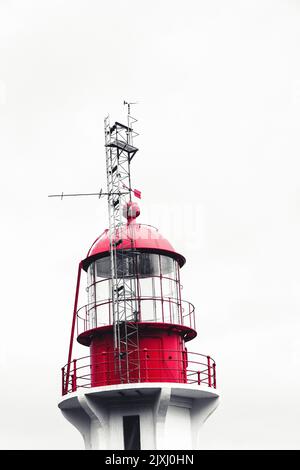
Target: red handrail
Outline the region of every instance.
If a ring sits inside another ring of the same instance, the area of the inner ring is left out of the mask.
[[[180,350],[169,350],[149,349],[145,348],[137,351],[141,355],[139,379],[127,383],[138,382],[162,382],[206,385],[211,388],[216,388],[216,365],[214,360],[210,357],[199,353],[187,352]],[[93,378],[91,366],[91,357],[93,357],[93,364],[97,369],[97,374],[101,375],[102,386],[121,383],[116,376],[111,379],[110,374],[114,369],[114,353],[105,351],[91,356],[86,356],[73,361],[62,368],[62,386],[63,394],[74,392],[80,388],[88,388],[99,385],[92,385]],[[162,352],[169,359],[153,362],[147,360],[147,354]],[[65,371],[68,366],[72,379],[70,388]],[[182,353],[186,354],[184,361],[185,365],[182,368],[182,362],[180,359]],[[174,359],[170,359],[170,354],[176,353]]]

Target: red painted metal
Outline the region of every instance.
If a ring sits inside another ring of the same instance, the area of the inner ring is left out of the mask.
[[[146,348],[143,349],[144,354],[143,357],[144,363],[145,381],[147,382],[149,381],[148,366],[148,349]]]
[[[61,391],[62,395],[65,395],[65,390],[64,386],[65,382],[65,367],[62,367],[61,370]]]
[[[72,357],[73,344],[74,340],[74,335],[76,323],[77,314],[78,300],[79,295],[80,283],[82,267],[82,262],[80,262],[78,268],[75,297],[74,302],[73,314],[70,339],[69,348],[67,367],[66,378],[66,390],[68,387],[69,383],[70,369],[70,365]]]
[[[139,349],[144,352],[140,356],[140,366],[146,375],[142,377],[142,382],[151,381],[184,382],[186,366],[186,352],[182,339],[178,330],[156,328],[150,325],[139,330]],[[92,386],[98,386],[116,383],[120,383],[118,372],[114,367],[114,363],[110,361],[105,363],[105,367],[99,363],[99,355],[104,354],[108,357],[112,356],[114,352],[113,345],[113,336],[111,331],[105,331],[107,332],[93,338],[90,345],[91,359]],[[130,348],[129,353],[133,357],[139,358],[138,351],[134,348]],[[138,370],[131,372],[130,376],[134,381],[138,381]],[[163,376],[161,376],[161,371],[165,369]],[[173,367],[176,362],[176,368]]]
[[[93,250],[93,248],[98,241],[99,240],[103,237],[102,236],[108,231],[107,229],[103,231],[94,241],[89,249],[86,257],[89,257],[89,253]]]
[[[210,388],[212,384],[212,380],[211,365],[211,360],[210,356],[207,356],[207,360],[208,376],[208,384]]]
[[[187,352],[187,359],[182,361],[178,360],[179,356],[182,355],[182,350],[165,349],[164,353],[167,358],[165,361],[158,360],[162,352],[162,348],[156,349],[144,348],[139,351],[141,359],[140,382],[145,383],[164,382],[173,383],[190,384],[215,388],[215,367],[211,367],[210,372],[207,367],[207,356],[197,353]],[[114,352],[99,352],[95,357],[86,356],[77,360],[77,365],[75,370],[73,360],[71,366],[71,372],[73,379],[71,386],[65,383],[64,388],[65,393],[70,393],[79,389],[100,386],[105,386],[120,383],[118,376],[110,373],[114,368]],[[90,364],[93,359],[97,369],[90,368]],[[185,374],[182,374],[182,364],[186,364]],[[210,361],[215,364],[211,357]],[[74,391],[74,384],[76,384],[76,388]],[[145,356],[150,356],[150,360]],[[172,356],[172,360],[168,358]]]
[[[76,391],[77,389],[77,361],[75,358],[73,361],[73,366],[72,383],[72,391]]]
[[[139,330],[143,336],[143,331],[154,330],[158,331],[162,335],[167,335],[172,333],[172,332],[183,339],[185,343],[196,337],[196,332],[195,330],[188,327],[176,324],[169,323],[155,322],[139,322]],[[107,325],[102,327],[90,329],[83,332],[78,336],[77,341],[81,344],[85,346],[90,346],[94,338],[108,335],[109,336],[113,336],[113,325]]]
[[[154,228],[148,225],[131,222],[130,224],[124,224],[119,229],[116,238],[123,241],[115,248],[119,250],[130,249],[131,247],[133,241],[134,243],[135,249],[164,254],[172,257],[177,260],[180,266],[185,265],[185,258],[174,250],[173,246]],[[105,230],[93,244],[88,252],[87,257],[83,262],[83,269],[86,270],[90,263],[95,259],[109,254],[110,247],[110,243],[108,230]]]
[[[215,389],[216,387],[216,365],[214,361],[213,363],[213,385]]]

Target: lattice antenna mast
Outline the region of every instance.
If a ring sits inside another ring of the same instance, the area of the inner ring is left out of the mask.
[[[137,134],[132,127],[137,120],[130,115],[130,106],[135,103],[123,102],[128,107],[127,126],[117,122],[111,127],[109,115],[104,121],[106,156],[107,186],[109,223],[111,277],[111,289],[115,358],[115,365],[119,372],[121,383],[135,381],[139,378],[139,364],[138,321],[139,317],[137,285],[137,255],[134,245],[133,236],[131,246],[125,250],[117,247],[122,244],[122,232],[127,229],[130,237],[131,225],[123,222],[127,216],[128,204],[131,200],[131,185],[130,166],[132,159],[138,150],[133,144],[133,139]]]

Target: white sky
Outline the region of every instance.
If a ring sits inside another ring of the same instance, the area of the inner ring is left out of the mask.
[[[60,367],[66,362],[77,266],[98,234],[107,226],[106,200],[88,199],[59,200],[47,199],[47,194],[55,192],[96,191],[105,184],[103,118],[109,111],[113,119],[124,120],[123,98],[140,102],[135,108],[140,136],[136,142],[140,149],[133,165],[133,184],[143,192],[140,221],[155,225],[188,260],[181,273],[185,297],[196,305],[199,338],[189,345],[190,350],[212,355],[216,360],[222,403],[202,429],[202,448],[299,448],[300,438],[299,374],[300,252],[299,248],[300,226],[299,142],[300,112],[300,2],[296,0],[143,1],[41,0],[0,0],[0,202],[2,227],[1,260],[1,324],[0,363],[1,369],[0,448],[46,449],[83,448],[81,436],[62,416],[56,406],[60,392]]]

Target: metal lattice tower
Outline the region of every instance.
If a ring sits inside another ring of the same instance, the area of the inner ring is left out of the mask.
[[[133,137],[138,134],[132,130],[132,126],[137,120],[130,115],[130,104],[128,104],[128,111],[127,126],[117,122],[111,127],[109,117],[104,120],[106,156],[107,186],[108,202],[111,273],[111,290],[115,357],[115,368],[119,371],[121,383],[140,382],[139,340],[138,329],[139,313],[137,267],[137,254],[133,238],[130,234],[131,228],[130,223],[124,224],[124,219],[127,215],[128,205],[131,200],[131,186],[130,167],[131,161],[138,150],[133,144]],[[118,248],[122,243],[122,230],[127,230],[132,243],[129,249]]]

